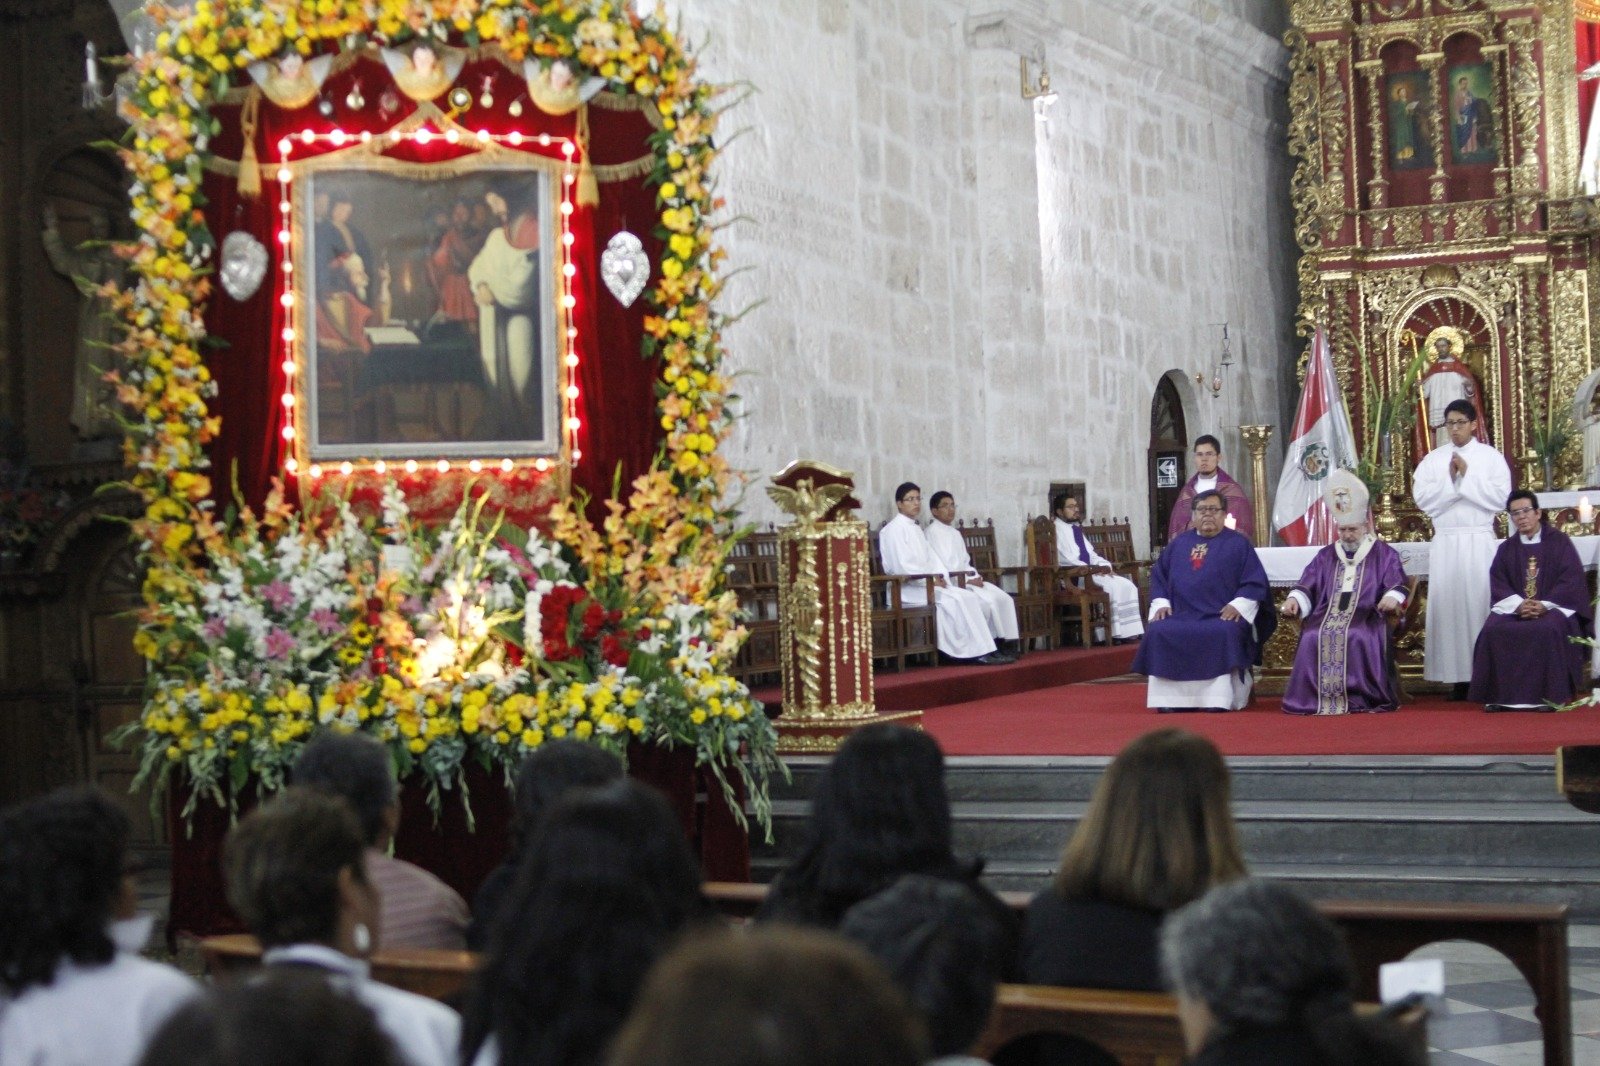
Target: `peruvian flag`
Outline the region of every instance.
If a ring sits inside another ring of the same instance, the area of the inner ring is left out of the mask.
[[[1273,524],[1285,545],[1325,545],[1335,540],[1336,528],[1323,497],[1326,479],[1335,469],[1355,469],[1357,462],[1355,439],[1333,367],[1326,335],[1320,326],[1314,336],[1306,376],[1274,503]]]

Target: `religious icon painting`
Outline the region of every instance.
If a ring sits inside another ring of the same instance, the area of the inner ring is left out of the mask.
[[[1451,157],[1456,164],[1495,164],[1499,160],[1496,146],[1491,69],[1487,61],[1449,67],[1447,74],[1449,104]]]
[[[1431,88],[1425,71],[1391,72],[1387,77],[1386,94],[1388,117],[1388,164],[1391,170],[1433,169],[1435,165],[1432,135],[1433,110],[1431,102]]]
[[[295,263],[301,322],[300,396],[308,460],[558,456],[561,450],[556,236],[553,231],[555,183],[549,173],[515,161],[502,166],[471,164],[316,167],[297,181]]]

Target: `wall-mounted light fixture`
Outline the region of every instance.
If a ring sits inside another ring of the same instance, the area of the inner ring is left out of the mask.
[[[1037,82],[1031,77],[1029,59],[1025,56],[1020,56],[1021,82],[1021,95],[1023,99],[1035,101],[1036,106],[1048,104],[1056,99],[1057,93],[1052,89],[1048,67],[1041,60]]]
[[[1209,392],[1213,398],[1220,396],[1227,371],[1234,365],[1229,336],[1229,324],[1225,322],[1220,324],[1222,329],[1222,341],[1218,361],[1208,374],[1200,371],[1194,375],[1196,383],[1203,389]]]

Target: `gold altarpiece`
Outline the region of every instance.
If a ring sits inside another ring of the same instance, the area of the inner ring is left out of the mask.
[[[1564,412],[1594,363],[1591,326],[1597,282],[1592,246],[1600,221],[1580,192],[1574,0],[1534,3],[1503,0],[1292,0],[1289,146],[1296,163],[1291,180],[1296,235],[1300,248],[1298,330],[1306,338],[1323,325],[1358,435],[1372,400],[1395,387],[1412,355],[1411,341],[1455,332],[1480,386],[1490,442],[1508,456],[1519,483],[1543,487],[1532,456],[1533,427],[1552,405]],[[1413,441],[1396,439],[1388,484],[1392,497],[1380,520],[1389,538],[1426,539],[1428,521],[1410,504],[1410,471],[1420,457]],[[1581,477],[1582,444],[1576,433],[1554,463],[1555,485],[1575,487]]]

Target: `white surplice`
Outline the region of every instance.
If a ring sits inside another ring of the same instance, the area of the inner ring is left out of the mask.
[[[1114,574],[1097,574],[1092,576],[1094,583],[1107,594],[1110,600],[1112,637],[1120,639],[1142,636],[1144,629],[1140,614],[1140,595],[1137,585],[1126,577]],[[1086,559],[1080,552],[1072,525],[1056,517],[1055,526],[1058,564],[1062,566],[1111,566],[1110,562],[1100,555],[1085,535],[1084,541],[1088,554]]]
[[[936,519],[925,530],[926,539],[949,575],[966,575],[968,582],[964,588],[979,598],[991,634],[998,639],[1018,640],[1019,631],[1016,607],[1012,597],[997,585],[986,582],[974,586],[972,578],[979,575],[973,565],[963,537],[956,528]]]
[[[1491,608],[1489,572],[1497,546],[1492,522],[1511,491],[1511,473],[1503,456],[1493,447],[1474,440],[1459,448],[1449,443],[1430,452],[1417,467],[1413,479],[1414,501],[1433,521],[1434,534],[1429,557],[1424,678],[1431,681],[1453,683],[1470,682],[1475,641]],[[1451,477],[1450,462],[1459,453],[1466,464],[1466,473],[1459,480]]]
[[[940,651],[953,658],[967,659],[985,656],[997,650],[980,600],[970,592],[949,584],[934,589],[937,618],[937,645]],[[918,523],[898,514],[883,526],[879,535],[880,552],[885,574],[931,574],[948,580],[948,575]],[[925,585],[922,580],[906,581],[902,587],[903,602],[910,605],[926,604]]]

